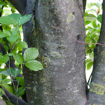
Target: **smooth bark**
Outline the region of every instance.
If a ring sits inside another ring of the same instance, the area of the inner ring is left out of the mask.
[[[94,53],[95,54],[94,61],[94,66],[92,76],[92,80],[90,86],[90,90],[88,96],[89,100],[88,98],[88,102],[87,105],[105,105],[105,46],[97,45],[95,50]],[[105,44],[105,0],[103,2],[103,13],[102,24],[101,33],[99,39],[99,43]]]

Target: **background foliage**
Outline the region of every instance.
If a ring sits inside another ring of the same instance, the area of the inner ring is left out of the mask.
[[[0,96],[2,97],[4,94],[4,89],[2,88],[5,88],[8,92],[12,93],[18,97],[25,99],[26,102],[25,95],[25,90],[23,74],[22,69],[24,65],[31,70],[35,71],[42,70],[43,66],[42,65],[39,61],[35,60],[38,56],[39,54],[38,49],[34,48],[28,48],[28,47],[27,43],[23,41],[22,25],[28,21],[29,21],[32,16],[31,14],[29,15],[21,16],[16,10],[8,1],[0,0],[0,88]],[[7,104],[8,105],[9,105],[12,103],[8,100],[5,100]],[[23,49],[25,50],[23,55]],[[8,99],[8,97],[6,98]]]
[[[87,71],[87,81],[89,78],[89,74],[91,74],[92,68],[93,68],[94,56],[94,48],[95,48],[99,38],[101,26],[102,18],[102,6],[101,2],[96,2],[98,3],[93,2],[91,3],[92,2],[87,3],[86,8],[86,10],[84,16],[85,23],[86,35],[86,41],[85,39],[86,43],[85,41],[86,45],[86,70],[90,70],[89,71],[89,72]]]

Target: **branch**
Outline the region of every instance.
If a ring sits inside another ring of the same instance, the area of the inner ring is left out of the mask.
[[[7,0],[11,3],[12,3],[15,8],[22,14],[24,13],[26,5],[26,0]]]
[[[15,104],[13,105],[28,105],[25,101],[19,98],[13,94],[7,91],[6,89],[2,88],[4,90],[5,94],[5,95],[2,96],[6,99],[9,99],[11,103]],[[18,104],[17,103],[18,101]]]
[[[105,52],[105,47],[97,45],[95,49],[94,50],[94,60],[93,71],[91,75],[92,75],[91,78],[92,76],[90,83],[90,87],[88,95],[88,100],[87,105],[105,105],[105,57],[104,50]],[[100,43],[104,44],[105,42],[105,0],[103,0],[103,11],[102,20],[101,31],[100,36],[98,42],[99,43]]]
[[[85,13],[86,3],[87,0],[83,0],[83,10]]]
[[[6,51],[3,45],[0,43],[0,54],[1,52],[4,56],[6,53]]]

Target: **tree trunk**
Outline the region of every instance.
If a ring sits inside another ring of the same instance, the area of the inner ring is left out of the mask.
[[[105,46],[103,46],[97,45],[95,50],[94,53],[95,54],[94,61],[94,66],[92,76],[92,80],[90,86],[90,90],[88,95],[89,99],[88,100],[88,104],[86,105],[105,105]],[[105,41],[105,0],[103,2],[103,15],[102,24],[101,33],[99,39],[99,43],[103,43],[104,45]]]
[[[33,14],[33,18],[27,23],[23,26],[24,32],[24,38],[27,42],[30,48],[31,47],[36,47],[40,50],[40,54],[38,59],[43,63],[44,69],[41,71],[37,72],[33,72],[24,67],[24,75],[27,94],[27,97],[29,105],[85,105],[86,101],[86,91],[85,68],[84,64],[85,56],[85,45],[81,43],[83,42],[81,41],[85,41],[85,32],[83,18],[83,10],[85,10],[85,6],[86,0],[27,0],[27,3],[25,0],[21,0],[21,4],[19,0],[9,0],[10,2],[14,4],[16,8],[20,11],[21,14]],[[97,45],[95,50],[94,65],[90,87],[90,90],[88,94],[88,101],[86,105],[105,105],[105,50],[105,46],[103,46]],[[100,38],[99,39],[99,43],[105,43],[105,0],[103,2],[103,18]]]
[[[85,45],[78,42],[83,41],[85,41],[85,33],[83,17],[83,5],[82,0],[31,0],[27,0],[26,10],[26,14],[32,13],[34,15],[33,16],[32,20],[23,26],[24,32],[24,36],[25,40],[28,43],[29,47],[36,47],[39,49],[40,53],[39,58],[42,63],[43,63],[44,69],[41,71],[37,72],[33,72],[29,71],[25,66],[24,69],[24,75],[27,94],[29,105],[85,105],[86,101],[86,92],[85,69],[84,63],[85,59]]]

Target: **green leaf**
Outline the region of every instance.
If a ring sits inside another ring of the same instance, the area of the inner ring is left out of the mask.
[[[24,95],[25,91],[25,88],[21,87],[19,88],[18,89],[18,97]]]
[[[24,77],[16,77],[17,82],[18,80],[19,85],[23,86],[21,87],[25,86],[24,81]]]
[[[19,22],[19,26],[22,25],[27,22],[31,19],[32,15],[31,14],[29,15],[25,15],[21,17],[20,18]]]
[[[87,25],[91,23],[91,21],[89,21],[85,20],[85,24]]]
[[[2,74],[6,76],[10,76],[11,73],[11,76],[15,77],[20,74],[20,69],[15,68],[11,68],[9,69],[8,69],[4,71],[0,72],[0,74]]]
[[[85,18],[84,16],[85,21],[93,21],[97,19],[97,17],[95,15],[91,14],[85,13]]]
[[[3,89],[1,87],[0,90],[0,97],[5,93]]]
[[[2,79],[2,84],[10,84],[11,83],[11,79],[4,79],[3,81]]]
[[[19,75],[20,73],[20,69],[15,68],[11,68],[9,69],[8,69],[11,74],[11,76],[15,77]]]
[[[29,48],[25,50],[24,55],[24,60],[27,61],[32,60],[38,57],[39,53],[37,48]]]
[[[41,63],[35,60],[32,60],[25,63],[25,65],[26,67],[33,71],[38,71],[43,69],[43,67]]]
[[[3,38],[9,36],[5,33],[0,31],[0,38]]]
[[[2,4],[1,9],[2,7],[3,6],[5,5],[6,7],[6,2],[5,2],[1,0],[0,3],[1,6]]]
[[[20,64],[24,63],[23,62],[23,56],[19,54],[13,54],[13,56],[15,60],[16,61]]]
[[[17,35],[13,35],[7,38],[10,43],[13,44],[15,41],[16,43],[16,40],[20,37]]]
[[[10,24],[17,25],[19,21],[21,15],[19,14],[17,14],[13,13],[13,14],[6,16],[4,16],[0,17],[0,22],[1,24],[10,25]]]
[[[93,62],[89,62],[89,64],[88,62],[86,66],[87,70],[90,70],[93,64]]]
[[[18,35],[19,35],[19,28],[17,27],[15,28],[13,28],[12,31],[12,35],[15,35],[13,36]]]
[[[2,55],[0,52],[0,64],[8,62],[9,59],[8,55]]]
[[[3,75],[8,76],[10,75],[10,72],[7,70],[0,72],[0,76],[2,73]]]
[[[8,84],[2,84],[2,88],[3,87],[10,92],[13,93],[13,87]]]
[[[19,41],[16,46],[17,46],[18,49],[21,50],[24,48],[28,48],[28,47],[27,43],[23,41],[24,42],[20,41]]]
[[[12,31],[11,37],[10,35],[7,39],[12,45],[15,41],[16,43],[16,41],[19,37],[18,32],[18,28],[14,28]]]
[[[92,24],[94,28],[97,28],[97,24],[96,21],[93,21]]]
[[[102,15],[98,15],[97,19],[101,24],[102,22]]]
[[[12,33],[10,33],[12,32],[7,29],[5,30],[4,28],[3,31],[7,36],[11,36]]]

